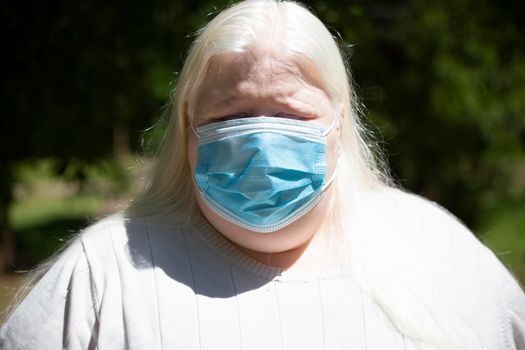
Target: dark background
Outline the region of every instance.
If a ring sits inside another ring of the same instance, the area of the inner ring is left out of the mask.
[[[0,143],[1,148],[0,187],[1,270],[8,271],[30,268],[53,252],[65,239],[88,222],[91,217],[115,210],[129,199],[137,185],[133,178],[140,174],[141,162],[147,162],[161,131],[170,91],[174,88],[183,59],[196,31],[229,2],[223,1],[84,1],[48,1],[29,0],[5,2],[0,11],[2,43],[2,67]],[[404,187],[438,202],[460,218],[484,240],[519,277],[525,280],[525,122],[525,8],[520,1],[480,0],[324,1],[305,2],[339,38],[349,59],[365,111],[366,124],[375,132],[389,160],[393,177]]]

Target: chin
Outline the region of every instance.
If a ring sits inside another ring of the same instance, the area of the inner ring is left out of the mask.
[[[317,207],[309,213],[284,228],[275,231],[264,233],[248,230],[226,220],[217,214],[209,208],[199,199],[198,201],[200,209],[204,216],[216,230],[233,243],[247,249],[259,252],[268,253],[274,253],[281,252],[293,249],[306,243],[310,240],[318,229],[319,225],[313,220],[320,215],[314,213]]]

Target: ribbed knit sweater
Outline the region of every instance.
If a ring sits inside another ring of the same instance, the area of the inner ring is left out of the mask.
[[[198,218],[190,225],[160,224],[141,219],[125,219],[118,215],[103,220],[81,233],[63,253],[0,330],[0,348],[5,349],[186,349],[390,349],[418,349],[417,343],[398,332],[381,307],[359,288],[348,266],[324,267],[308,272],[292,272],[266,266],[242,253],[202,218]],[[501,285],[500,300],[493,301],[497,308],[487,308],[488,317],[493,321],[491,330],[479,330],[487,336],[493,349],[524,349],[525,299],[517,284]],[[466,230],[458,240],[468,242],[456,262],[485,259],[477,263],[485,283],[493,283],[491,275],[511,281],[511,277],[491,253],[479,253],[488,251]],[[413,196],[400,193],[403,205],[433,207],[437,217],[424,218],[426,230],[433,228],[432,219],[446,217],[438,207]],[[470,344],[465,344],[465,349],[480,348]],[[456,281],[462,282],[462,276],[458,275]]]

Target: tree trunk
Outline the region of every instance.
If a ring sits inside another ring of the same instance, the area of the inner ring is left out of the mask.
[[[130,143],[129,130],[127,126],[122,123],[114,125],[113,130],[113,148],[115,157],[118,159],[124,158],[128,156],[130,152]]]

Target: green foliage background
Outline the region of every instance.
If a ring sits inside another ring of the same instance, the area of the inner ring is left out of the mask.
[[[369,126],[380,136],[394,176],[400,184],[445,206],[469,225],[499,253],[512,252],[502,256],[520,277],[525,278],[524,214],[525,204],[525,76],[524,5],[518,1],[437,0],[353,1],[322,0],[306,2],[340,40],[349,60]],[[0,139],[3,159],[0,168],[0,219],[3,230],[13,226],[20,253],[10,267],[27,265],[21,260],[37,255],[39,259],[50,252],[41,243],[49,238],[41,226],[28,224],[19,211],[28,212],[13,191],[17,184],[26,183],[20,170],[24,166],[47,161],[49,174],[69,183],[85,184],[74,195],[81,199],[87,183],[93,183],[93,169],[122,185],[111,191],[127,192],[130,180],[118,170],[122,163],[111,160],[118,151],[115,140],[118,131],[125,134],[124,142],[133,153],[144,149],[144,136],[154,143],[163,126],[144,131],[164,115],[170,91],[175,87],[178,71],[195,32],[229,2],[196,0],[189,2],[158,0],[47,2],[39,0],[23,2],[7,2],[0,11],[4,49],[5,69],[1,97]],[[82,210],[75,216],[70,205],[65,205],[60,217],[74,216],[81,219],[72,227],[79,228],[96,209]],[[86,207],[105,202],[103,189]],[[27,240],[33,240],[34,253],[26,254]],[[99,165],[105,161],[115,165]]]

